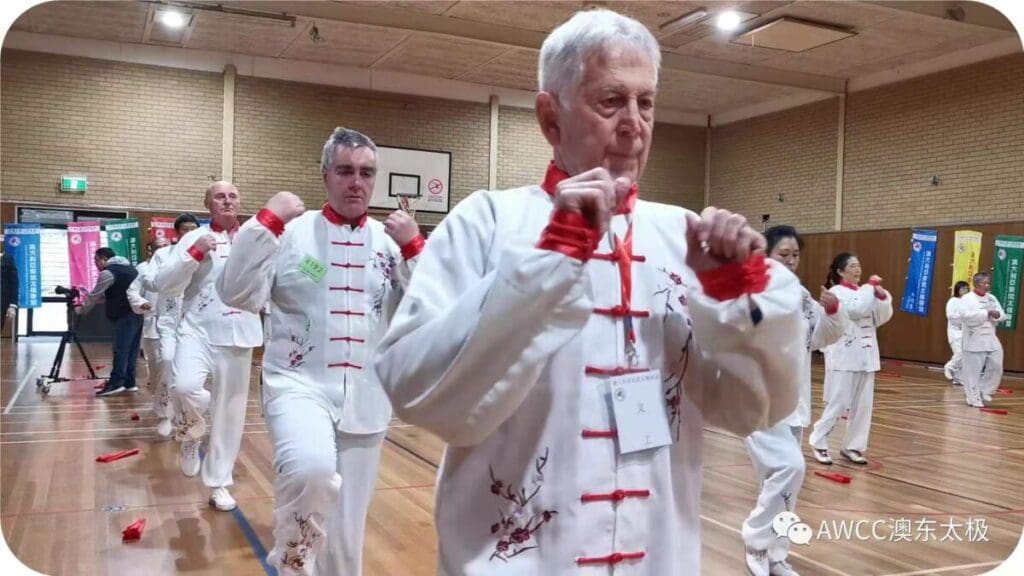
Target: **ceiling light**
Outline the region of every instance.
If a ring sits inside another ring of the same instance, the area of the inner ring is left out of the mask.
[[[721,13],[716,17],[715,22],[717,28],[726,31],[731,31],[738,28],[742,21],[741,17],[737,12],[729,10]]]
[[[184,15],[182,13],[175,11],[160,11],[160,21],[166,26],[172,28],[180,28],[184,26],[186,22]]]

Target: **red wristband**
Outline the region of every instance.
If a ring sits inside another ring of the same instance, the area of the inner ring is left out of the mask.
[[[425,247],[425,240],[422,235],[418,235],[401,247],[401,253],[404,260],[409,260],[419,255]]]
[[[261,223],[265,227],[278,238],[283,234],[285,228],[285,224],[281,218],[268,209],[264,208],[259,211],[256,216],[257,221]]]
[[[598,232],[592,228],[584,217],[579,213],[557,209],[552,215],[551,220],[543,232],[537,248],[556,251],[584,262],[588,261],[599,243]]]
[[[770,277],[765,255],[759,254],[751,257],[743,263],[734,262],[696,274],[707,295],[720,301],[731,300],[745,294],[754,294],[762,292],[766,289]]]

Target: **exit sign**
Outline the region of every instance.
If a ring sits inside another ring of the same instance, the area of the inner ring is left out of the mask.
[[[60,188],[61,192],[74,192],[83,193],[87,191],[87,178],[84,176],[76,176],[62,175]]]

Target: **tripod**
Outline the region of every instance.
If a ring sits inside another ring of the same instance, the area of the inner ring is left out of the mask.
[[[67,331],[63,334],[52,366],[48,375],[40,375],[36,381],[37,388],[45,395],[49,393],[52,383],[69,381],[72,379],[59,376],[68,344],[73,342],[81,355],[89,371],[91,379],[98,378],[88,357],[81,343],[77,337],[77,315],[74,310],[73,300],[69,297],[67,303]]]

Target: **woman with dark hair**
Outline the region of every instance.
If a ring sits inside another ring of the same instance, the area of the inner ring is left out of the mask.
[[[826,372],[824,393],[825,406],[822,416],[815,424],[809,440],[815,460],[823,464],[833,463],[828,449],[828,437],[841,417],[849,410],[848,427],[841,454],[853,463],[861,465],[868,464],[863,454],[867,447],[871,423],[875,372],[881,369],[877,335],[877,328],[889,321],[893,313],[891,295],[881,286],[882,280],[878,275],[871,275],[867,284],[857,286],[862,274],[861,265],[856,255],[844,252],[836,256],[830,265],[828,277],[829,291],[837,296],[851,321],[846,327],[842,339],[824,349]]]
[[[745,444],[755,467],[761,487],[756,506],[742,525],[742,533],[746,549],[746,565],[753,576],[797,576],[787,561],[789,539],[773,530],[773,519],[780,513],[794,510],[805,472],[805,465],[801,447],[804,429],[810,424],[811,372],[811,353],[837,341],[842,335],[847,322],[845,311],[840,309],[840,300],[823,287],[817,302],[806,288],[802,288],[802,326],[806,351],[801,357],[804,363],[800,370],[799,398],[797,408],[792,414],[771,428],[755,432],[745,438]],[[803,242],[795,229],[789,226],[775,226],[765,232],[768,256],[784,265],[796,274]]]
[[[962,365],[962,331],[961,302],[960,298],[970,291],[970,284],[965,281],[958,281],[954,287],[953,294],[946,304],[947,326],[947,339],[953,354],[950,360],[945,364],[944,369],[946,378],[956,385],[962,385],[960,378],[960,372]]]

